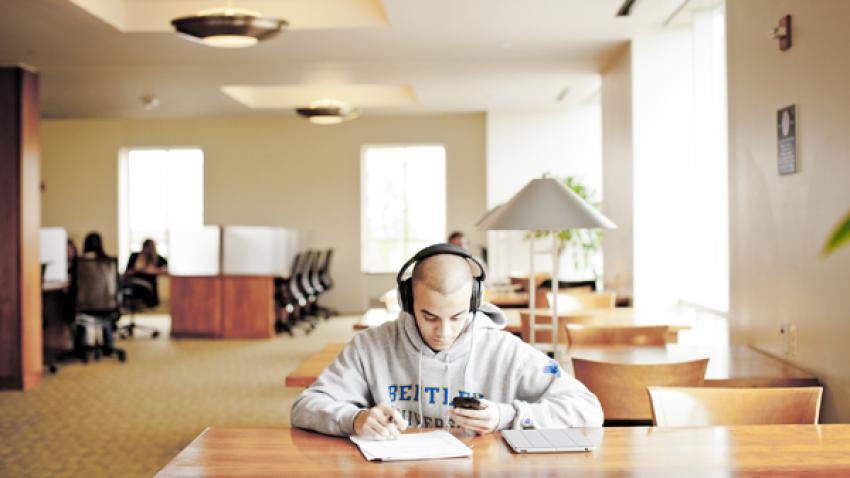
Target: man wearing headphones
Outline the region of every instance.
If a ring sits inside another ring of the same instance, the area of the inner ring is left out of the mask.
[[[462,248],[449,244],[438,244],[423,249],[403,266],[397,278],[402,311],[397,319],[357,334],[338,357],[292,405],[291,425],[333,435],[358,435],[381,439],[392,438],[409,426],[432,428],[461,428],[479,433],[486,433],[507,428],[601,426],[603,418],[600,402],[585,386],[562,371],[556,362],[503,329],[506,322],[504,314],[493,305],[481,302],[485,272],[480,263]],[[405,276],[413,264],[412,274]]]

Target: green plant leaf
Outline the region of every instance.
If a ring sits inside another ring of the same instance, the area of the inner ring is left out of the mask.
[[[827,256],[850,241],[850,212],[848,212],[840,223],[837,224],[829,239],[822,250],[822,256],[826,257]]]

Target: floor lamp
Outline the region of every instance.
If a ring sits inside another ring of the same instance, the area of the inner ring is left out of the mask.
[[[544,177],[532,180],[507,202],[487,213],[477,224],[478,230],[510,230],[533,231],[541,230],[553,232],[553,263],[552,280],[551,327],[553,356],[557,359],[558,343],[558,270],[557,231],[573,229],[616,228],[615,224],[585,201],[579,196],[556,179]],[[530,319],[530,332],[529,343],[534,344],[536,320],[535,306],[534,235],[530,234],[530,247],[529,299]]]

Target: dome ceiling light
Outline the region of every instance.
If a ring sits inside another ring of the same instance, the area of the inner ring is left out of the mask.
[[[255,45],[260,41],[276,36],[289,23],[284,20],[270,17],[263,17],[260,13],[246,9],[234,8],[229,1],[228,6],[224,7],[200,11],[194,15],[177,18],[171,22],[177,32],[191,40],[199,42],[209,46],[221,48],[241,48]]]
[[[358,112],[344,102],[327,98],[312,102],[309,107],[296,108],[296,113],[300,116],[305,118],[313,124],[322,125],[332,125],[337,124],[354,119],[358,116]]]

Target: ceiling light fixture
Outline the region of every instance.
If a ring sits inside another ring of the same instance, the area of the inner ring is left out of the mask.
[[[256,45],[260,40],[264,40],[275,36],[289,23],[284,20],[270,17],[263,17],[260,13],[250,10],[232,7],[230,0],[227,7],[199,11],[194,15],[177,18],[171,22],[177,32],[191,40],[199,42],[209,46],[221,48],[241,48]]]
[[[311,103],[309,107],[296,108],[296,113],[300,116],[305,118],[313,124],[324,125],[332,125],[354,119],[358,116],[358,112],[344,102],[328,98],[325,98]]]

